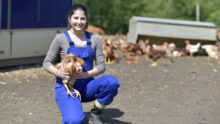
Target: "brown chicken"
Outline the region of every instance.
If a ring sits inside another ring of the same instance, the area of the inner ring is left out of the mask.
[[[165,51],[153,50],[152,46],[151,45],[149,51],[145,51],[145,52],[147,56],[147,57],[153,60],[153,63],[150,65],[153,67],[158,66],[158,59],[159,59],[163,56],[164,56],[166,52]]]
[[[161,45],[153,44],[152,46],[153,50],[164,51],[166,50],[166,46],[168,43],[169,42],[165,42]]]
[[[103,51],[105,59],[106,64],[111,64],[120,62],[118,60],[118,56],[115,50],[114,49],[112,44],[105,43],[104,45],[103,43]]]
[[[127,52],[127,49],[129,45],[129,42],[128,42],[126,37],[125,37],[121,39],[119,39],[120,45],[119,51],[120,50],[122,52]]]
[[[141,45],[139,44],[137,44],[129,43],[127,47],[127,51],[129,54],[133,53],[139,55],[141,55],[142,51],[141,49]]]
[[[100,35],[104,35],[105,33],[105,32],[102,28],[91,25],[88,25],[87,29],[85,29],[89,32],[95,33]]]
[[[148,39],[144,40],[146,41],[141,40],[138,42],[143,42],[141,45],[142,54],[146,54],[147,50],[148,52],[150,48],[150,40]]]
[[[129,56],[128,54],[125,58],[126,63],[130,64],[134,64],[138,63],[139,59],[139,55],[133,56]]]
[[[216,37],[217,41],[220,41],[220,28],[218,28],[216,32]]]
[[[69,89],[73,90],[76,94],[78,98],[79,95],[81,101],[81,96],[79,92],[75,89],[74,90],[73,86],[75,82],[75,79],[72,79],[69,77],[79,74],[82,70],[84,63],[83,59],[79,58],[74,56],[74,54],[68,54],[64,56],[61,60],[61,62],[56,65],[57,69],[60,69],[67,73],[69,73],[69,76],[65,77],[67,78],[62,79],[62,82],[65,87],[67,91],[67,94],[73,97],[74,98],[73,94],[71,93]]]

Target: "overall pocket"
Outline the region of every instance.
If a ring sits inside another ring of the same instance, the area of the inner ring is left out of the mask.
[[[82,47],[84,48],[79,47],[81,48],[75,47],[71,47],[68,49],[68,53],[71,53],[75,55],[75,57],[78,57],[84,59],[89,57],[89,52],[87,48],[85,47],[86,48]]]

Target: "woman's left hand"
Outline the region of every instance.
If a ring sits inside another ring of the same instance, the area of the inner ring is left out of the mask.
[[[98,72],[97,68],[93,68],[93,69],[86,72],[81,72],[78,74],[74,75],[69,78],[73,79],[82,79],[92,77],[98,74]]]

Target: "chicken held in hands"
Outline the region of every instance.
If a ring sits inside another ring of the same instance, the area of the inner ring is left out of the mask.
[[[69,76],[66,76],[68,77],[62,79],[62,82],[65,87],[67,91],[67,94],[73,97],[74,99],[74,97],[70,90],[69,89],[73,90],[77,97],[79,96],[81,101],[81,96],[79,92],[75,89],[74,90],[73,86],[75,82],[75,79],[73,79],[70,77],[78,74],[82,71],[84,64],[84,60],[80,58],[74,56],[74,54],[68,54],[64,56],[61,60],[61,62],[56,65],[56,68],[63,71],[64,72],[69,74]]]

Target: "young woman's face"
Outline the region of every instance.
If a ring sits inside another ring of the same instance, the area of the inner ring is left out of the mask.
[[[84,30],[87,23],[87,17],[85,15],[84,11],[80,10],[75,10],[72,16],[69,18],[69,22],[73,30],[78,31],[83,31]]]

